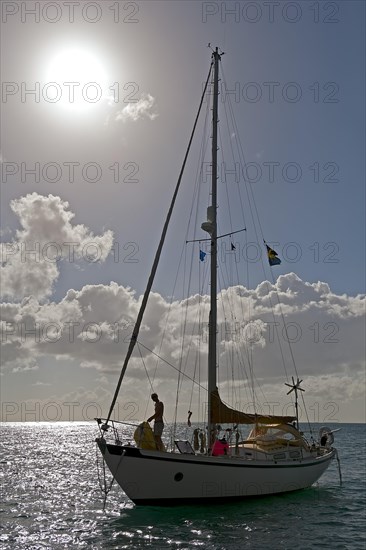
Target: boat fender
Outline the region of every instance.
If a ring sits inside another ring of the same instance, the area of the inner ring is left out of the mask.
[[[239,455],[239,441],[240,435],[238,431],[236,431],[235,436],[235,454],[238,455]]]
[[[195,451],[198,451],[199,449],[199,430],[197,427],[194,431],[193,436],[193,446]]]
[[[202,432],[199,434],[200,442],[200,452],[203,453],[205,452],[206,448],[206,436],[204,432]]]
[[[192,414],[192,412],[190,411],[188,411],[188,418],[187,423],[190,428],[191,426],[191,419],[190,421]]]

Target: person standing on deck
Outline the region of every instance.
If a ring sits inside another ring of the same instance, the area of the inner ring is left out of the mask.
[[[158,396],[156,393],[151,394],[151,398],[155,404],[155,414],[146,421],[150,422],[154,419],[154,431],[153,429],[155,441],[158,450],[165,451],[165,448],[161,438],[163,431],[164,427],[163,418],[164,410],[164,406],[163,402],[159,401]]]

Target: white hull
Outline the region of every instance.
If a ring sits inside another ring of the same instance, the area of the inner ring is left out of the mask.
[[[173,505],[206,501],[210,502],[239,499],[253,496],[270,495],[303,489],[310,486],[319,479],[335,455],[335,450],[331,449],[321,456],[309,456],[302,459],[274,461],[245,459],[227,456],[221,457],[213,457],[142,450],[134,447],[122,446],[106,444],[104,440],[98,439],[97,443],[110,470],[118,483],[130,499],[137,504],[154,505]]]

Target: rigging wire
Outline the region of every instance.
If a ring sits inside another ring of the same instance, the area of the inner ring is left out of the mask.
[[[202,389],[207,393],[208,393],[208,388],[204,386],[192,378],[192,377],[185,373],[182,373],[183,376],[190,380],[194,382],[194,384],[198,386]],[[173,368],[174,370],[179,371],[178,367],[175,366],[167,360],[162,357],[159,357],[161,361],[165,363],[169,366]],[[157,356],[157,355],[152,349],[147,346],[146,346],[140,341],[138,341],[139,344],[153,355]],[[229,407],[231,406],[225,401],[226,400],[221,399],[221,402]]]
[[[160,358],[159,359],[166,364],[171,367],[175,370],[179,372],[179,368],[175,366],[167,360],[162,357],[157,355],[153,350],[146,346],[140,341],[137,342],[144,348],[155,356]],[[201,389],[205,390],[205,392],[208,392],[208,388],[200,384],[190,376],[186,373],[182,373],[182,375],[192,381],[197,385],[199,385]]]
[[[114,408],[120,389],[121,385],[129,360],[131,356],[137,340],[143,316],[154,279],[168,227],[180,186],[186,163],[193,139],[195,132],[201,109],[212,70],[213,65],[213,61],[211,61],[208,75],[201,98],[198,110],[181,169],[171,203],[165,222],[160,240],[144,295],[127,352],[116,388],[108,414],[106,423],[108,423]]]
[[[250,179],[244,178],[249,207],[253,221],[254,230],[258,243],[260,242],[258,236],[256,225],[257,222],[260,233],[264,242],[264,235],[254,194]],[[241,161],[242,171],[246,164],[243,150],[234,115],[230,95],[228,101],[229,110],[235,135],[239,157]],[[289,352],[293,368],[296,375],[298,378],[298,373],[294,355],[290,339],[288,338],[288,334],[282,307],[277,292],[276,293],[277,301],[286,336],[286,340],[288,344]],[[278,332],[277,324],[275,323],[274,325],[284,368],[287,381],[289,379],[282,347]],[[303,395],[301,394],[308,425],[311,431],[311,426],[306,407]],[[274,318],[274,307],[271,299],[270,292],[268,292],[268,298],[271,305],[272,313]],[[270,270],[273,286],[275,286],[275,283],[272,268]],[[224,82],[226,82],[223,68],[221,68]],[[263,262],[262,263],[262,268],[264,273],[264,277],[266,277]],[[268,291],[270,287],[267,285]]]
[[[254,407],[256,402],[254,398],[255,392],[252,353],[252,344],[248,346],[244,346],[244,353],[246,354],[249,368],[250,376],[246,378],[251,380],[251,388],[252,390]],[[244,225],[246,228],[246,223],[240,187],[239,186],[240,178],[237,178],[235,173],[235,178],[238,194]],[[228,188],[227,178],[225,177],[226,196],[227,200],[231,230],[233,231],[230,200]],[[230,138],[236,135],[231,132],[225,101],[224,103],[224,109],[227,131]],[[220,130],[220,138],[222,162],[222,166],[226,168],[226,164],[224,154],[224,148],[222,144],[222,134]],[[235,168],[237,164],[232,144],[232,139],[229,139],[232,160]],[[238,286],[240,283],[239,270],[238,263],[235,258],[236,279]],[[232,318],[236,319],[234,303],[234,297],[232,297],[231,304]],[[241,317],[244,321],[245,316],[242,299],[240,300],[241,313]],[[249,287],[249,276],[248,263],[247,266],[247,283]],[[225,266],[227,274],[228,281],[232,280],[228,273],[227,267],[225,261]],[[229,305],[231,293],[227,294]],[[248,321],[250,321],[250,311],[247,313],[249,314]],[[244,239],[247,240],[247,233]],[[238,352],[239,350],[237,346],[237,354]]]
[[[209,140],[206,136],[210,109],[209,101],[207,103],[203,131],[198,162],[196,171],[194,192],[191,204],[190,215],[188,220],[185,238],[184,249],[183,292],[185,298],[182,302],[182,316],[184,319],[181,324],[182,328],[181,333],[181,349],[179,362],[180,366],[180,372],[185,372],[187,366],[195,328],[196,320],[193,325],[190,337],[190,342],[186,351],[184,370],[182,368],[185,347],[185,343],[187,335],[186,331],[189,306],[189,298],[191,293],[191,289],[194,255],[196,250],[193,244],[191,251],[189,276],[187,290],[185,283],[187,259],[187,242],[191,224],[194,206],[196,206],[193,227],[193,231],[195,232],[197,225],[201,189],[202,167]],[[179,374],[177,382],[176,397],[174,417],[174,432],[176,428],[178,409],[179,394],[183,383],[183,379]],[[189,411],[192,406],[190,403]],[[191,394],[191,402],[192,396],[193,388]]]
[[[140,348],[140,344],[141,343],[137,342],[137,346],[140,356],[148,381],[150,385],[150,391],[153,392],[154,390],[153,383],[150,378],[142,353]],[[145,418],[147,414],[147,408],[145,411]]]
[[[165,340],[165,336],[168,326],[173,302],[175,295],[175,291],[178,281],[179,274],[181,273],[181,266],[184,255],[184,264],[186,260],[186,245],[193,213],[193,207],[196,201],[195,227],[197,223],[199,196],[200,191],[199,186],[199,175],[197,170],[195,181],[195,186],[187,225],[185,242],[182,244],[180,257],[177,268],[169,305],[169,308],[166,316],[164,330],[161,339],[159,350],[159,355]],[[203,158],[207,148],[208,140],[205,145],[202,139],[199,158]],[[207,104],[206,112],[205,116],[203,137],[206,133],[209,110],[209,104]],[[153,379],[154,380],[155,378],[160,359],[157,358]],[[184,282],[183,280],[183,295],[184,293]],[[185,274],[185,269],[183,269],[183,273]],[[197,195],[197,201],[195,199]],[[175,415],[176,417],[176,410]]]
[[[250,180],[244,179],[246,192],[247,194],[247,201],[253,222],[253,226],[256,239],[258,243],[264,241],[264,236],[254,195]],[[231,101],[229,95],[228,102],[228,108],[231,118],[231,122],[235,132],[237,150],[241,163],[242,170],[246,165],[245,158],[235,118]],[[278,342],[282,360],[287,381],[290,379],[287,371],[285,358],[278,332],[277,324],[274,325]],[[274,316],[274,308],[270,294],[268,291],[268,298],[270,303],[273,316]],[[266,279],[266,273],[264,267],[263,260],[261,263],[264,279]],[[262,239],[259,238],[257,228],[257,224],[261,233]],[[294,364],[295,373],[297,374],[296,365]],[[222,68],[223,77],[225,82],[224,72]],[[294,362],[294,358],[292,354],[293,364]],[[269,291],[268,284],[267,287]]]
[[[252,389],[254,408],[256,401],[254,398],[255,393],[253,363],[252,345],[243,347],[246,354],[249,368],[251,374],[250,378],[252,382]],[[230,124],[228,114],[226,107],[226,102],[224,102],[224,110],[227,130],[228,136],[230,136],[229,142],[230,146],[231,155],[234,167],[237,165],[231,138],[236,137],[236,133],[230,128]],[[246,227],[245,213],[243,205],[243,201],[240,186],[239,187],[240,178],[235,177],[240,207],[244,225]],[[246,264],[246,280],[247,288],[250,288],[249,279],[249,261]],[[243,300],[240,300],[241,314],[243,321],[245,318],[244,308],[243,305]],[[240,280],[238,268],[238,262],[235,262],[236,271],[238,284],[240,284]],[[248,301],[248,324],[251,318],[250,303],[250,298]],[[227,187],[227,182],[225,177],[227,199],[230,210],[230,204],[229,195]],[[247,232],[245,232],[245,244],[247,244]],[[223,162],[225,162],[223,154],[223,147],[222,150]],[[224,77],[223,69],[221,66],[221,71]]]
[[[108,485],[106,474],[106,467],[104,459],[102,459],[98,449],[97,443],[95,447],[96,449],[96,456],[97,476],[100,490],[103,495],[103,511],[105,510],[108,493],[109,493],[112,487],[115,477],[113,476],[111,481]]]

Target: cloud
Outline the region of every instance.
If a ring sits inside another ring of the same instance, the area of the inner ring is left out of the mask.
[[[240,285],[222,291],[218,298],[219,383],[225,397],[232,389],[232,378],[240,376],[246,379],[247,403],[250,397],[250,382],[252,375],[271,398],[286,394],[284,369],[290,377],[294,374],[289,341],[299,374],[303,378],[307,396],[318,397],[321,393],[324,399],[348,401],[359,397],[364,373],[364,326],[365,296],[335,295],[325,282],[308,283],[291,273],[279,277],[275,284],[265,282],[250,290]],[[86,285],[80,291],[70,290],[60,302],[41,303],[34,297],[19,303],[5,303],[1,304],[2,322],[2,357],[4,366],[17,371],[33,368],[41,357],[47,357],[47,364],[61,359],[72,361],[86,372],[97,371],[100,383],[111,373],[116,380],[124,358],[141,301],[132,290],[113,282],[109,285]],[[206,384],[208,296],[192,296],[187,300],[169,302],[158,293],[151,293],[139,338],[142,346],[137,347],[128,369],[129,379],[128,387],[131,396],[138,395],[137,382],[146,380],[146,369],[161,391],[172,394],[171,384],[177,380],[177,372],[167,362],[192,377],[201,364],[201,384]],[[243,312],[251,311],[252,320],[239,321]],[[281,309],[274,297],[276,291],[284,305]],[[185,390],[189,403],[190,378]],[[149,350],[163,357],[160,361]]]
[[[72,224],[74,213],[69,210],[69,203],[58,196],[49,195],[45,196],[33,193],[11,201],[10,205],[12,210],[18,217],[21,228],[12,241],[1,243],[1,296],[18,300],[31,295],[41,300],[50,296],[60,273],[59,266],[60,261],[76,262],[82,259],[88,262],[104,262],[110,251],[113,243],[113,231],[105,231],[101,236],[96,236],[84,225],[80,224],[76,225]]]
[[[136,121],[143,118],[147,118],[153,121],[158,115],[155,110],[155,99],[151,94],[143,94],[140,100],[135,103],[129,103],[122,109],[116,113],[115,120],[125,122],[129,120]]]

